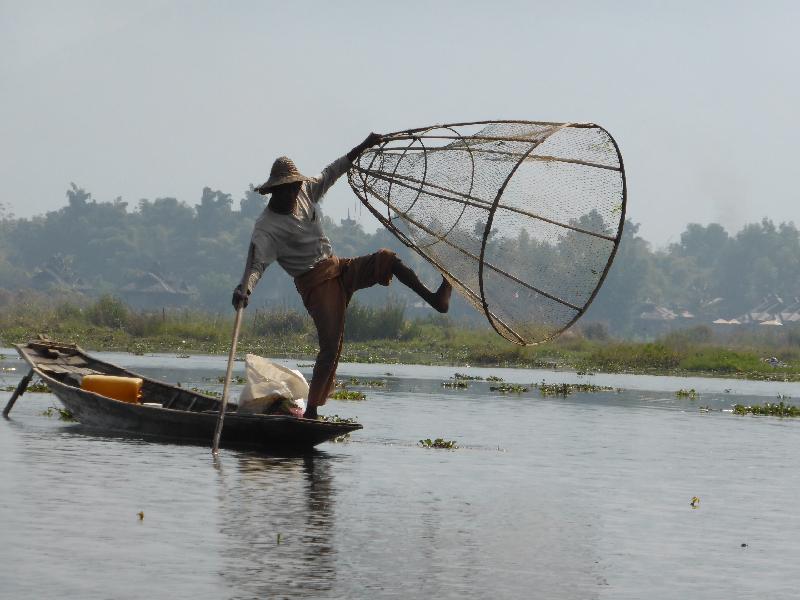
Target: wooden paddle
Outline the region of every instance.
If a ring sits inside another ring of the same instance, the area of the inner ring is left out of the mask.
[[[27,375],[23,377],[5,407],[2,414],[4,418],[7,418],[18,397],[22,395],[30,382],[35,372],[31,369]]]
[[[237,345],[242,316],[244,308],[240,307],[236,312],[231,347],[228,360],[219,414],[214,435],[212,447],[212,453],[214,456],[218,455],[220,441],[231,379],[234,359]]]

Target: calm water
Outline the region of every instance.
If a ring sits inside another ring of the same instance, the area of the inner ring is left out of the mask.
[[[0,421],[0,598],[418,598],[693,598],[797,598],[800,587],[800,477],[797,466],[800,420],[748,417],[697,409],[774,400],[778,393],[800,398],[799,384],[624,376],[579,377],[570,373],[381,365],[343,365],[339,375],[388,376],[386,389],[368,389],[366,402],[329,401],[324,412],[357,417],[365,427],[347,443],[326,444],[305,457],[279,457],[225,450],[216,469],[207,448],[151,442],[94,432],[39,414],[57,401],[49,394],[25,394],[16,405],[10,421]],[[542,398],[536,393],[507,397],[489,391],[487,383],[471,383],[469,390],[446,390],[439,385],[456,371],[500,375],[508,381],[587,381],[626,388],[623,392],[572,395],[567,399]],[[224,373],[223,357],[107,355],[108,359],[155,377],[199,387],[220,388],[204,379]],[[11,350],[3,350],[1,385],[16,384],[24,369]],[[428,436],[458,440],[457,451],[423,449],[415,442]],[[702,393],[697,401],[676,399],[673,391],[693,387]],[[702,500],[696,511],[688,505],[694,495]]]

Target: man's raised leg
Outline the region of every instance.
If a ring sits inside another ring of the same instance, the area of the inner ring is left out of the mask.
[[[449,282],[443,277],[441,285],[435,292],[428,289],[419,279],[415,272],[404,264],[399,258],[395,257],[392,267],[392,272],[397,278],[402,283],[414,291],[424,300],[439,312],[444,313],[448,312],[452,288]]]

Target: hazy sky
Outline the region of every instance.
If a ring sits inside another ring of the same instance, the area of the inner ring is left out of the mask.
[[[761,218],[800,223],[800,194],[797,187],[800,91],[799,2],[380,2],[157,2],[0,0],[0,200],[22,217],[62,207],[70,180],[89,190],[98,201],[122,197],[134,207],[139,199],[172,196],[195,205],[205,185],[234,194],[236,207],[249,183],[263,181],[275,156],[288,153],[305,173],[313,174],[361,140],[370,130],[385,131],[449,121],[500,118],[596,122],[607,128],[619,142],[628,172],[630,218],[641,223],[641,233],[659,246],[677,240],[687,222],[720,222],[732,231]],[[358,202],[344,180],[328,194],[326,213],[337,219]],[[371,230],[372,218],[363,210],[358,218]]]

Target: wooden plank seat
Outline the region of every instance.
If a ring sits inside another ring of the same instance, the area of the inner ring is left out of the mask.
[[[37,367],[42,371],[54,373],[86,375],[97,374],[101,374],[97,371],[87,367],[82,367],[59,364],[40,365]]]

